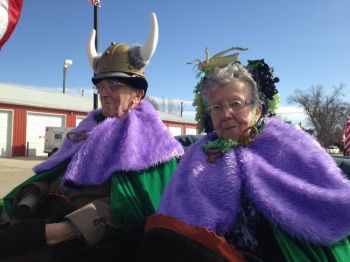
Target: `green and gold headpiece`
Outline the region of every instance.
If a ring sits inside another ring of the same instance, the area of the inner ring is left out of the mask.
[[[234,50],[244,51],[248,50],[247,48],[233,47],[232,47],[228,49],[223,51],[216,54],[210,58],[209,57],[209,53],[208,48],[205,49],[206,59],[203,61],[199,60],[201,59],[196,59],[192,62],[188,62],[188,64],[197,64],[198,70],[204,73],[206,73],[210,71],[215,69],[216,67],[221,68],[225,67],[229,64],[234,63],[238,59],[240,54],[239,53],[235,53],[230,55],[224,55],[227,53]]]
[[[206,58],[204,61],[197,59],[187,64],[196,64],[198,71],[197,77],[201,79],[200,80],[195,87],[194,91],[195,95],[193,105],[196,109],[196,113],[197,129],[199,133],[205,131],[207,125],[206,121],[210,121],[206,108],[208,107],[203,100],[202,95],[203,82],[207,79],[208,74],[216,68],[223,68],[238,61],[239,53],[235,53],[230,55],[224,55],[227,53],[234,50],[244,51],[248,50],[247,48],[233,47],[216,54],[209,59],[209,54],[208,49],[205,50]],[[280,98],[276,85],[279,81],[279,77],[274,77],[274,69],[267,64],[263,59],[259,60],[248,60],[248,64],[245,67],[252,76],[257,85],[257,87],[263,106],[263,115],[267,115],[269,116],[274,115],[277,109]]]
[[[198,71],[197,77],[201,79],[200,80],[195,87],[194,92],[195,95],[193,105],[196,109],[196,115],[195,119],[197,122],[197,129],[199,133],[203,132],[205,129],[205,122],[208,118],[207,117],[206,105],[202,98],[202,85],[206,78],[209,72],[217,68],[222,68],[237,61],[239,57],[240,53],[236,53],[229,55],[224,55],[227,53],[234,50],[244,51],[249,50],[246,48],[232,47],[216,54],[209,59],[209,52],[207,47],[205,50],[206,58],[203,62],[199,59],[195,59],[194,61],[188,62],[188,64],[196,64]]]

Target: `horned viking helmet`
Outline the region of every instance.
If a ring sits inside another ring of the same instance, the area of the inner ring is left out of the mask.
[[[146,67],[154,53],[158,42],[158,24],[156,16],[153,12],[151,15],[151,29],[147,39],[143,46],[138,46],[140,45],[130,47],[126,44],[112,42],[110,46],[105,50],[103,54],[97,54],[95,46],[96,31],[92,30],[88,43],[87,52],[89,61],[94,71],[95,75],[92,79],[93,83],[95,84],[103,79],[110,78],[122,78],[128,81],[135,81],[137,83],[134,87],[144,89],[146,93],[148,84],[145,78],[144,69]]]

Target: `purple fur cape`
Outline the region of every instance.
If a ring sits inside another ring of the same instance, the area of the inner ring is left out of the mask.
[[[221,236],[233,226],[240,208],[240,190],[242,189],[262,214],[273,224],[277,225],[292,236],[300,238],[318,244],[330,244],[350,235],[350,184],[331,158],[313,137],[291,125],[283,123],[276,119],[271,119],[249,148],[240,147],[229,151],[222,158],[217,158],[215,163],[208,163],[206,154],[201,146],[213,138],[213,134],[208,135],[190,147],[182,159],[175,174],[166,189],[157,213],[175,217],[186,223],[194,226],[205,227]]]
[[[140,105],[121,118],[106,118],[102,123],[96,124],[95,117],[102,112],[100,110],[93,111],[73,130],[88,134],[87,139],[79,142],[74,142],[66,138],[61,148],[46,161],[34,167],[36,173],[50,169],[56,166],[66,160],[71,159],[63,180],[63,184],[73,184],[77,186],[92,185],[98,185],[104,183],[110,178],[112,174],[118,171],[141,171],[176,157],[180,157],[183,153],[183,149],[180,143],[175,139],[162,122],[153,108],[148,102],[142,101]]]

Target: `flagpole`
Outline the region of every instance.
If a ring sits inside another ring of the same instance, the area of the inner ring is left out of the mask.
[[[95,0],[93,1],[94,7],[94,28],[96,32],[95,44],[96,52],[98,52],[98,12],[100,5],[101,7],[100,0]],[[97,109],[98,105],[98,94],[94,93],[93,96],[93,108],[96,109]]]

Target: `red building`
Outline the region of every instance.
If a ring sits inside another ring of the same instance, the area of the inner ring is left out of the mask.
[[[93,100],[90,98],[75,96],[17,85],[0,83],[0,157],[31,156],[35,156],[46,155],[43,151],[45,138],[45,126],[68,127],[75,127],[93,108]],[[173,115],[162,112],[158,112],[160,117],[165,124],[174,135],[196,134],[196,122]]]

